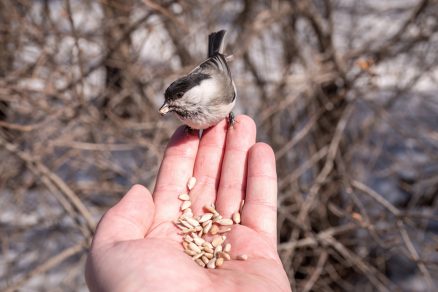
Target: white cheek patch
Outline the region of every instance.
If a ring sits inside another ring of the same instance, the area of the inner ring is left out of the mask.
[[[202,81],[199,85],[192,88],[184,94],[184,100],[185,100],[190,103],[200,104],[202,105],[203,104],[208,105],[210,102],[210,100],[216,98],[218,95],[218,88],[217,83],[213,78],[209,78]]]

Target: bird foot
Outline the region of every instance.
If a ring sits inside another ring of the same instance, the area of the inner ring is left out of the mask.
[[[233,129],[235,128],[235,124],[238,122],[235,118],[235,116],[233,112],[230,112],[227,119],[229,126],[230,127],[234,128]]]

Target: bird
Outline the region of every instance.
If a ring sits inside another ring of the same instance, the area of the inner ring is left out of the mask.
[[[170,112],[175,113],[178,118],[187,126],[189,130],[203,130],[215,125],[227,117],[229,125],[234,126],[235,122],[235,117],[232,110],[236,102],[236,88],[227,63],[226,56],[222,53],[223,49],[225,30],[216,31],[208,35],[208,50],[207,59],[197,66],[188,74],[176,80],[169,85],[165,91],[164,96],[165,100],[164,104],[160,107],[159,112],[163,116]]]

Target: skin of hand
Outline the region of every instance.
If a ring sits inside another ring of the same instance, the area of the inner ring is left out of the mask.
[[[277,184],[275,158],[271,147],[263,143],[255,143],[256,129],[254,121],[249,117],[242,115],[237,117],[234,127],[228,128],[226,121],[204,131],[203,136],[199,139],[198,135],[187,135],[182,126],[175,132],[165,152],[153,194],[141,185],[134,185],[123,198],[103,216],[97,228],[87,260],[85,273],[87,285],[91,291],[291,291],[289,282],[276,250]],[[208,269],[200,267],[183,251],[181,235],[172,222],[179,217],[181,202],[177,196],[187,191],[187,182],[192,175],[197,178],[197,183],[191,192],[192,208],[195,216],[202,214],[204,205],[214,202],[218,211],[226,218],[238,210],[242,199],[246,201],[241,214],[241,225],[235,225],[227,235],[227,242],[231,242],[231,261],[226,261],[219,269]],[[242,254],[248,255],[248,260],[243,261],[233,259]]]

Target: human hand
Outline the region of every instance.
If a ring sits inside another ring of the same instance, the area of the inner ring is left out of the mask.
[[[201,139],[194,135],[186,135],[182,126],[174,134],[164,155],[153,195],[145,188],[139,185],[133,186],[120,202],[110,209],[103,217],[98,225],[86,266],[86,281],[91,291],[290,291],[290,286],[276,250],[277,183],[276,178],[275,158],[271,147],[262,143],[255,143],[256,129],[253,120],[246,116],[238,116],[234,128],[228,129],[225,121],[205,131]],[[183,250],[181,237],[172,221],[179,217],[181,202],[178,198],[179,194],[186,192],[187,181],[192,175],[198,179],[195,187],[190,193],[194,215],[203,213],[202,206],[214,202],[217,210],[226,218],[238,210],[241,200],[245,199],[240,225],[233,225],[232,229],[227,235],[227,241],[232,244],[231,254],[232,260],[224,262],[220,268],[208,269],[198,266]],[[248,254],[248,261],[233,260],[239,254]]]

